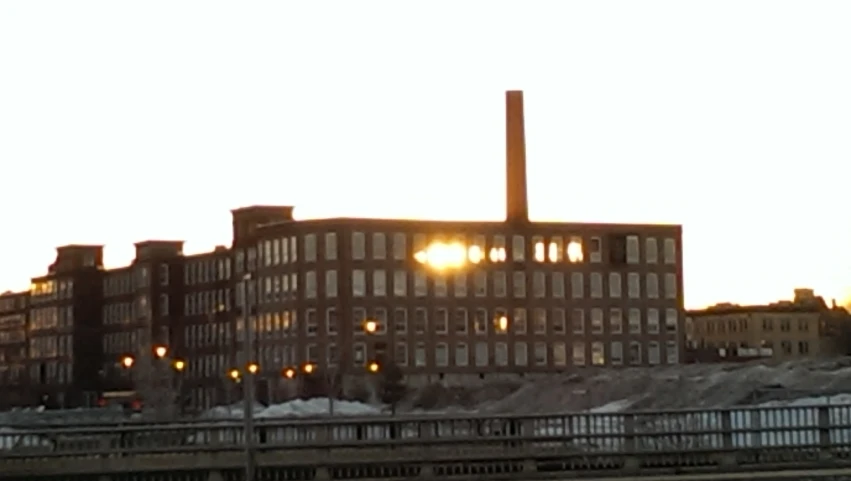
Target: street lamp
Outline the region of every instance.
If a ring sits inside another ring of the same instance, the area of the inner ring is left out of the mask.
[[[178,359],[173,361],[173,365],[174,369],[179,372],[181,372],[185,369],[186,365],[185,361]]]
[[[240,373],[238,369],[233,369],[229,371],[229,376],[232,380],[237,381],[238,381],[240,377]]]
[[[130,356],[124,356],[121,360],[121,364],[125,369],[129,369],[132,368],[135,362],[134,358]]]
[[[247,369],[250,374],[255,375],[259,371],[259,367],[258,364],[254,363],[250,363],[247,365]]]
[[[368,370],[372,373],[376,373],[380,370],[380,366],[378,362],[372,361],[368,366]]]
[[[379,326],[377,321],[373,320],[367,320],[363,325],[364,331],[369,334],[373,334],[377,331]]]
[[[164,358],[167,355],[168,351],[167,347],[159,345],[161,346],[155,346],[154,352],[157,358],[160,359]]]

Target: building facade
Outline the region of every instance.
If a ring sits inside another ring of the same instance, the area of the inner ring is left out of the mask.
[[[688,348],[696,350],[712,350],[718,352],[721,358],[727,357],[746,358],[761,357],[782,360],[804,357],[835,354],[841,351],[842,334],[851,322],[847,311],[834,305],[830,306],[810,289],[796,289],[793,300],[761,305],[749,305],[719,304],[703,310],[688,311],[686,324]]]
[[[149,241],[136,244],[136,258],[127,268],[103,269],[101,246],[59,247],[56,261],[45,276],[33,279],[26,311],[26,384],[33,397],[53,399],[64,406],[91,403],[109,392],[132,391],[149,401],[156,392],[173,391],[193,407],[235,402],[247,364],[256,367],[258,398],[272,400],[297,395],[307,381],[327,393],[346,394],[390,362],[401,368],[411,384],[571,371],[591,366],[647,366],[680,363],[684,352],[684,334],[681,227],[677,225],[538,223],[528,220],[522,93],[506,94],[506,220],[502,222],[453,222],[343,218],[296,221],[293,206],[254,206],[232,210],[233,245],[198,255],[184,255],[180,241]],[[251,330],[254,349],[246,352],[246,331]]]
[[[27,329],[29,292],[7,293],[0,294],[0,390],[2,394],[0,398],[0,409],[28,403],[27,368]]]

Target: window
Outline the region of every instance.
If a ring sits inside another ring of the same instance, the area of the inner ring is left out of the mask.
[[[433,274],[432,278],[434,295],[436,297],[447,297],[448,293],[447,281],[445,276],[441,274]],[[423,276],[423,282],[425,282],[425,276]]]
[[[376,334],[383,334],[387,332],[388,324],[388,318],[387,309],[382,307],[373,308],[373,318],[377,324]]]
[[[408,347],[407,343],[400,342],[396,344],[396,348],[394,354],[394,359],[395,363],[399,366],[408,366]]]
[[[659,334],[659,313],[658,309],[654,308],[647,308],[647,332],[650,334]]]
[[[327,334],[332,335],[336,335],[338,331],[338,318],[336,308],[331,307],[326,309],[326,330]]]
[[[416,271],[414,274],[414,293],[415,297],[425,297],[428,291],[427,282],[427,278],[424,272],[420,271]]]
[[[566,244],[565,252],[568,262],[573,263],[578,263],[583,262],[584,258],[584,250],[581,237],[574,236],[569,239],[567,246]]]
[[[665,273],[665,297],[668,299],[677,299],[677,281],[676,274],[672,273]]]
[[[584,297],[584,292],[583,273],[579,272],[572,272],[571,275],[571,297],[574,299],[579,299]]]
[[[551,275],[551,297],[560,299],[565,297],[565,293],[564,274],[561,272],[552,272]]]
[[[505,271],[495,271],[493,274],[493,284],[494,282],[493,290],[494,296],[504,298],[507,294],[507,276]]]
[[[590,294],[591,298],[603,298],[603,291],[602,274],[598,272],[592,272],[590,275]]]
[[[622,281],[621,274],[617,272],[611,272],[609,275],[609,298],[620,298],[622,293]]]
[[[316,234],[311,234],[304,235],[304,258],[305,262],[315,262],[317,259],[317,238]]]
[[[331,298],[337,297],[338,290],[337,275],[337,270],[329,270],[325,272],[325,293],[326,297]]]
[[[543,308],[534,308],[532,312],[533,312],[533,334],[547,334],[547,310]]]
[[[448,310],[445,308],[438,308],[435,312],[435,317],[434,321],[435,327],[435,332],[439,334],[444,334],[448,333]]]
[[[416,367],[427,367],[427,361],[426,344],[423,342],[417,342],[415,349],[415,357],[414,361]]]
[[[627,274],[628,293],[629,299],[639,299],[641,294],[640,283],[640,277],[638,273],[631,272]]]
[[[428,310],[424,307],[419,307],[414,310],[414,334],[425,334],[428,330]]]
[[[377,260],[381,260],[386,259],[386,237],[384,233],[373,233],[372,238],[372,258]]]
[[[454,312],[454,329],[456,334],[467,334],[468,330],[468,319],[467,310],[464,308],[456,308]]]
[[[659,343],[655,341],[650,341],[648,344],[648,364],[653,365],[657,365],[661,363],[660,356],[660,350]]]
[[[603,310],[599,308],[591,308],[591,329],[592,334],[602,334],[604,329],[603,324]]]
[[[534,349],[535,365],[540,366],[546,366],[548,361],[547,350],[547,344],[544,342],[534,342]]]
[[[337,244],[337,236],[335,232],[329,232],[324,234],[324,249],[325,253],[324,255],[326,260],[337,260],[337,253],[338,249]]]
[[[519,235],[512,236],[512,260],[515,262],[521,262],[525,261],[525,241],[524,237]]]
[[[494,263],[498,263],[505,262],[507,258],[506,255],[506,250],[505,248],[506,244],[505,237],[500,235],[495,235],[493,238],[493,246],[489,252],[489,257],[490,261]]]
[[[598,263],[602,262],[602,239],[599,237],[591,237],[590,254],[590,262],[594,263]]]
[[[353,332],[357,335],[364,335],[363,325],[366,320],[366,311],[364,308],[356,307],[352,309],[353,319],[352,317],[353,327]]]
[[[362,232],[353,232],[351,235],[352,244],[351,247],[351,254],[353,260],[363,260],[365,257],[366,247],[365,234]]]
[[[532,278],[533,284],[533,298],[546,298],[546,273],[539,271],[535,271]]]
[[[526,298],[526,279],[525,272],[521,271],[515,271],[513,274],[513,280],[512,284],[513,290],[513,296],[516,298]]]
[[[642,361],[641,343],[634,341],[630,343],[629,350],[629,364],[634,365],[640,365]]]
[[[466,343],[460,342],[456,344],[455,353],[455,366],[469,366],[469,356],[468,347]]]
[[[580,308],[574,308],[572,311],[571,323],[572,325],[573,333],[578,334],[584,334],[585,330],[585,321],[584,310]]]
[[[373,271],[373,280],[372,284],[373,290],[373,295],[379,297],[383,297],[387,295],[387,289],[386,282],[387,284],[386,274],[385,270],[380,269]]]
[[[480,270],[476,270],[473,275],[474,279],[474,295],[477,297],[487,297],[487,272]]]
[[[597,341],[591,344],[591,359],[592,365],[597,366],[602,366],[606,364],[605,357],[604,343]]]
[[[494,352],[495,364],[498,366],[508,366],[508,351],[507,344],[503,342],[499,342],[494,345]]]
[[[402,233],[393,233],[393,247],[392,245],[393,252],[393,258],[396,260],[406,260],[407,256],[406,243],[406,234]]]
[[[306,332],[308,336],[315,336],[318,330],[318,326],[317,313],[315,309],[307,309],[305,312],[305,320]]]
[[[159,267],[159,280],[161,286],[169,286],[169,265],[165,264],[161,264]]]
[[[621,341],[614,341],[610,343],[610,354],[609,352],[610,363],[613,365],[623,365],[623,349]]]
[[[665,330],[667,334],[676,333],[678,329],[678,313],[677,309],[673,308],[668,308],[665,312]]]
[[[553,308],[552,311],[552,333],[561,335],[566,333],[566,316],[564,308]]]
[[[566,344],[563,342],[554,342],[552,348],[553,366],[566,366],[567,362],[567,355]]]
[[[488,344],[485,342],[477,342],[475,345],[475,365],[481,367],[488,366],[489,362]]]
[[[626,262],[629,264],[638,264],[640,261],[640,246],[639,237],[636,235],[628,235],[626,238]]]
[[[611,308],[609,312],[610,324],[610,333],[615,334],[621,334],[623,331],[623,319],[622,310],[619,308]]]
[[[366,278],[365,271],[361,269],[356,269],[352,271],[352,293],[353,297],[364,297],[366,293]]]
[[[405,297],[407,294],[407,275],[406,271],[402,270],[395,270],[393,280],[393,290],[394,296],[399,297]]]
[[[533,256],[535,261],[541,263],[545,262],[547,257],[546,255],[547,251],[544,241],[543,237],[537,236],[532,237],[533,251]]]
[[[666,344],[666,360],[667,364],[678,364],[679,360],[679,350],[677,341],[669,340]],[[800,353],[807,354],[806,349]]]
[[[408,315],[407,309],[403,308],[396,308],[394,311],[394,332],[397,334],[407,334]]]
[[[524,366],[528,365],[528,345],[524,342],[515,342],[514,349],[514,366]]]
[[[435,347],[435,362],[436,366],[441,367],[447,367],[449,363],[448,356],[448,347],[446,343],[438,343]]]
[[[163,316],[167,316],[168,314],[168,294],[160,294],[160,315]]]
[[[586,365],[585,343],[580,341],[574,341],[572,348],[572,359],[573,365],[578,366],[582,366]]]
[[[486,334],[488,330],[488,326],[489,322],[487,309],[480,308],[475,310],[474,329],[476,334]]]
[[[527,312],[525,308],[515,308],[514,311],[513,321],[514,327],[514,332],[517,334],[525,334],[527,331]]]
[[[628,312],[628,322],[629,326],[628,328],[630,334],[640,334],[642,330],[641,329],[641,313],[640,309],[636,308],[630,308]]]
[[[663,251],[664,249],[664,260],[665,264],[676,264],[676,254],[677,256],[676,247],[676,243],[675,239],[671,238],[666,238],[664,241]]]
[[[462,298],[467,296],[467,273],[464,272],[460,272],[455,274],[453,281],[454,289],[454,296],[457,298]]]
[[[659,288],[658,275],[655,273],[647,273],[646,278],[646,294],[648,299],[657,299],[659,296]]]
[[[658,261],[658,245],[656,237],[649,237],[645,239],[645,259],[646,263],[651,264],[656,264]]]
[[[309,299],[313,299],[317,297],[317,280],[316,271],[312,270],[305,273],[305,298]]]
[[[352,360],[355,367],[362,366],[366,363],[366,347],[364,343],[359,343],[353,344],[352,356]]]

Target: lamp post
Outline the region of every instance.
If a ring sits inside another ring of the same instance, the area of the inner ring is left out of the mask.
[[[253,457],[254,445],[253,435],[254,429],[254,375],[257,371],[257,365],[253,362],[254,352],[254,333],[253,324],[250,318],[249,285],[252,277],[249,272],[243,276],[241,284],[242,294],[242,305],[244,340],[243,389],[244,437],[245,471],[245,481],[254,481],[254,461]]]
[[[143,399],[146,403],[150,401],[154,408],[162,414],[166,407],[174,408],[176,402],[182,398],[182,374],[186,367],[186,363],[183,359],[168,358],[168,348],[163,345],[158,345],[153,348],[155,366],[149,366],[148,367],[149,372],[153,369],[155,380],[159,380],[164,381],[156,384],[167,384],[167,386],[160,386],[161,389],[156,390],[160,397],[156,399]],[[130,355],[125,355],[120,360],[121,367],[126,370],[133,376],[133,371],[138,365],[137,359]],[[163,400],[162,396],[171,396],[168,403],[158,402]],[[173,376],[176,372],[177,378],[175,384]],[[143,370],[146,366],[140,366]]]

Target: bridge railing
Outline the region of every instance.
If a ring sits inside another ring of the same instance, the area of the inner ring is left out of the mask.
[[[473,443],[500,443],[510,447],[537,449],[570,447],[582,452],[685,452],[785,446],[843,446],[851,444],[851,405],[799,406],[620,413],[572,413],[516,416],[468,415],[461,417],[411,416],[390,418],[338,418],[322,420],[275,419],[257,420],[253,432],[254,442],[258,449],[319,449],[467,445]],[[134,455],[150,453],[209,452],[241,450],[244,442],[243,424],[238,420],[148,425],[141,424],[20,430],[0,429],[0,458]]]

